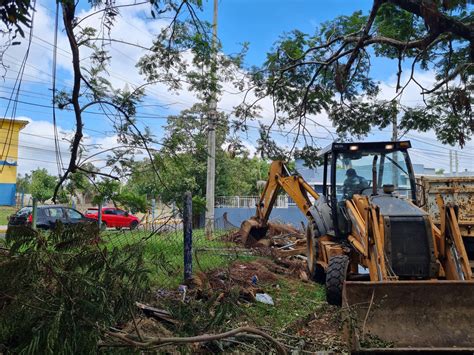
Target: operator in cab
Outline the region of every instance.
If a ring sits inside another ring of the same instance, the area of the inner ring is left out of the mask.
[[[350,167],[346,172],[346,178],[343,184],[343,194],[344,198],[349,199],[355,194],[359,194],[365,189],[369,187],[369,185],[367,181],[364,177],[358,176],[356,170]]]

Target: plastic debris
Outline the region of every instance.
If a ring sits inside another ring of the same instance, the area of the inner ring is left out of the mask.
[[[186,297],[187,290],[187,286],[185,285],[179,285],[178,291],[181,293],[182,293],[182,300],[184,303],[184,301]]]
[[[265,293],[257,293],[255,296],[256,301],[260,302],[265,304],[274,305],[274,304],[273,300],[271,296]]]
[[[258,281],[258,277],[257,275],[253,275],[251,279],[251,281],[252,285],[256,286]]]

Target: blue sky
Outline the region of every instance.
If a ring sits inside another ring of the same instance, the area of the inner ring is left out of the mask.
[[[245,65],[259,65],[264,61],[267,52],[282,33],[297,29],[311,34],[317,25],[340,15],[349,15],[356,10],[368,11],[372,1],[365,1],[277,0],[220,0],[219,5],[219,22],[218,31],[225,54],[238,51],[242,42],[251,43]],[[15,117],[23,117],[33,120],[21,136],[20,149],[20,172],[24,173],[39,166],[47,167],[52,173],[56,169],[51,112],[51,83],[54,17],[55,2],[50,0],[38,0],[31,52],[26,65]],[[163,87],[156,86],[147,89],[147,98],[138,109],[138,124],[149,126],[157,137],[161,137],[167,114],[176,113],[191,106],[197,99],[184,89],[176,96]],[[148,6],[123,10],[112,32],[112,37],[148,46],[163,24],[158,21],[151,21]],[[133,65],[143,53],[135,48],[114,43],[109,46],[112,62],[109,79],[118,87],[136,86],[144,82]],[[413,139],[413,160],[430,166],[448,168],[449,147],[442,147],[436,141],[433,134],[421,134],[414,132],[405,138]],[[10,48],[4,58],[8,68],[5,81],[0,86],[0,115],[12,116],[11,109],[7,111],[6,104],[26,48],[27,40],[23,40],[22,45]],[[114,144],[113,131],[106,117],[94,108],[84,115],[85,133],[89,136],[87,142],[109,147]],[[71,55],[64,33],[60,27],[58,47],[58,89],[71,87]],[[389,60],[373,60],[373,72],[375,77],[382,82],[387,95],[393,88],[395,68]],[[71,112],[58,111],[58,124],[62,135],[68,135],[74,126],[74,118]],[[460,170],[467,169],[474,170],[474,147],[471,143],[460,155]],[[239,102],[239,98],[224,95],[219,104],[219,108],[228,112]],[[321,138],[317,143],[322,146],[331,143],[331,134],[324,129],[315,129],[315,134]],[[369,139],[390,139],[390,128],[380,132],[375,130]],[[201,17],[212,21],[212,1],[204,2],[205,10]],[[250,149],[255,144],[256,130],[242,137]],[[85,1],[81,1],[80,17],[92,12]],[[406,101],[416,101],[420,99],[418,93],[413,90],[408,92]],[[334,131],[325,115],[321,115],[320,120],[330,131]],[[278,142],[283,145],[290,145],[288,138],[276,135]],[[67,160],[67,142],[61,144],[63,160]],[[432,81],[432,73],[423,73],[422,80]],[[97,25],[99,20],[97,16],[90,18],[90,25]],[[161,104],[169,104],[169,109],[160,108]],[[128,4],[132,1],[121,0],[118,2]],[[268,116],[268,110],[262,113]]]
[[[250,48],[247,58],[247,64],[260,64],[265,60],[266,54],[278,37],[285,32],[289,32],[296,29],[309,34],[313,33],[316,26],[323,22],[328,21],[339,15],[349,15],[356,11],[370,9],[371,1],[350,1],[338,0],[329,2],[300,0],[289,1],[285,0],[259,0],[255,1],[249,0],[219,0],[219,22],[218,29],[220,38],[224,46],[224,51],[228,53],[239,50],[239,43],[246,41],[250,42]],[[209,2],[202,17],[212,23],[212,8]]]

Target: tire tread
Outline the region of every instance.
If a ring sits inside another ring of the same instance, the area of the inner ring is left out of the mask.
[[[341,306],[342,302],[342,297],[343,285],[346,278],[349,259],[347,255],[338,255],[332,257],[329,261],[326,276],[326,296],[328,304],[334,305]]]

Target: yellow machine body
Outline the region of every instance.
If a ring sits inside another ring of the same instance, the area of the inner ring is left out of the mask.
[[[379,195],[375,186],[372,194],[365,193],[355,194],[343,201],[342,207],[350,229],[342,236],[324,227],[328,218],[334,220],[334,212],[326,213],[328,203],[300,175],[290,174],[283,161],[275,161],[271,164],[268,180],[253,218],[242,223],[241,230],[242,240],[246,243],[251,238],[258,239],[264,236],[273,205],[278,194],[283,190],[290,196],[308,220],[307,237],[307,257],[309,274],[317,282],[326,283],[326,291],[329,303],[343,305],[347,333],[352,350],[360,351],[381,349],[388,347],[394,350],[445,350],[474,349],[474,337],[468,334],[474,327],[474,286],[471,269],[459,228],[456,207],[453,203],[445,203],[440,195],[437,199],[440,219],[437,227],[431,217],[417,206],[415,201],[386,194]],[[421,255],[424,262],[420,276],[416,274],[419,257],[416,253],[423,248],[427,252]],[[417,235],[405,232],[410,224],[416,227]],[[414,216],[404,217],[398,217],[407,210]]]

